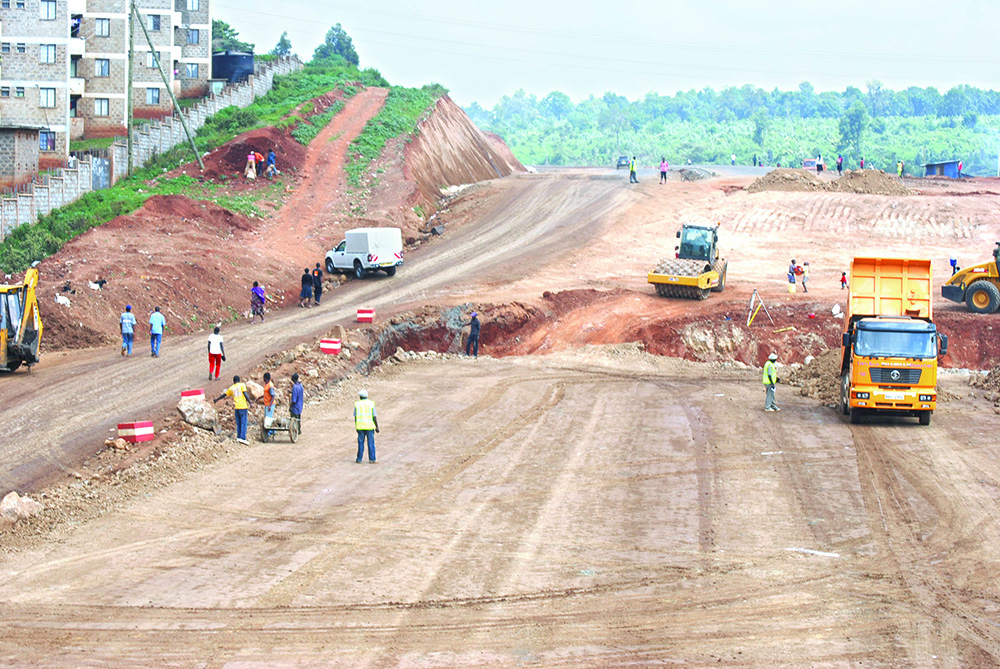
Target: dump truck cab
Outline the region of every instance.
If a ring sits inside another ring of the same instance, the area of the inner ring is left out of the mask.
[[[36,289],[38,281],[38,271],[32,268],[27,271],[22,282],[18,284],[0,285],[0,371],[15,371],[23,364],[29,367],[39,361],[39,349],[42,332],[42,324],[36,297]]]
[[[930,260],[855,258],[851,266],[849,305],[842,340],[840,410],[856,424],[865,415],[878,413],[917,416],[922,425],[927,425],[936,406],[937,358],[947,352],[947,337],[939,333],[931,318],[930,281]]]

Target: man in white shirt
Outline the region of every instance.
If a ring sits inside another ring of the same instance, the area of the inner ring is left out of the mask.
[[[213,379],[218,380],[221,368],[221,363],[225,360],[224,341],[220,331],[220,327],[216,326],[213,333],[208,338],[209,376],[209,380]]]

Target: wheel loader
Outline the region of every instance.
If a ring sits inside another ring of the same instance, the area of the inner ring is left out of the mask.
[[[665,297],[705,300],[711,292],[722,292],[725,287],[728,263],[720,254],[718,247],[718,226],[707,226],[684,224],[676,236],[680,240],[675,257],[661,260],[654,270],[648,274],[648,282],[654,285],[658,295]]]
[[[965,302],[970,310],[975,313],[992,313],[1000,309],[1000,270],[1000,242],[997,242],[993,254],[993,260],[962,269],[951,276],[949,280],[941,287],[942,296],[957,303]]]
[[[26,271],[23,281],[17,284],[0,285],[0,371],[13,372],[23,364],[29,368],[39,361],[39,348],[42,332],[42,323],[36,297],[36,290],[39,275],[37,269],[31,268]]]

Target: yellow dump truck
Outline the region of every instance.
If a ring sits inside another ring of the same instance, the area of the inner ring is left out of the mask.
[[[29,367],[39,361],[39,348],[42,332],[42,324],[36,296],[36,289],[38,282],[38,271],[34,268],[27,270],[22,282],[10,285],[0,285],[0,371],[15,371],[23,364]]]
[[[723,292],[726,282],[728,263],[721,255],[718,246],[718,226],[704,226],[685,224],[677,234],[679,241],[675,257],[661,260],[654,270],[647,275],[648,283],[653,284],[658,295],[665,297],[672,297],[705,300],[711,292]]]
[[[928,425],[936,405],[937,358],[947,352],[947,337],[938,333],[932,319],[931,291],[931,264],[929,260],[863,257],[851,261],[848,303],[842,342],[840,410],[857,424],[863,416],[879,413],[918,417],[921,425]]]

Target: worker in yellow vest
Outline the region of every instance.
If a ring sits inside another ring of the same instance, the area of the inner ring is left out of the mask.
[[[377,420],[377,414],[374,402],[368,399],[368,392],[364,390],[359,390],[359,399],[354,406],[354,420],[358,438],[357,463],[362,463],[364,454],[364,444],[367,439],[369,462],[373,464],[377,461],[373,434],[379,432]]]
[[[777,354],[771,353],[763,368],[763,376],[762,381],[766,388],[765,407],[765,411],[781,411],[777,405],[775,399],[775,388],[778,381],[777,372],[775,362],[777,359]]]
[[[633,156],[629,164],[630,178],[629,177],[630,183],[638,183],[636,173],[637,167],[636,158],[637,157]]]

